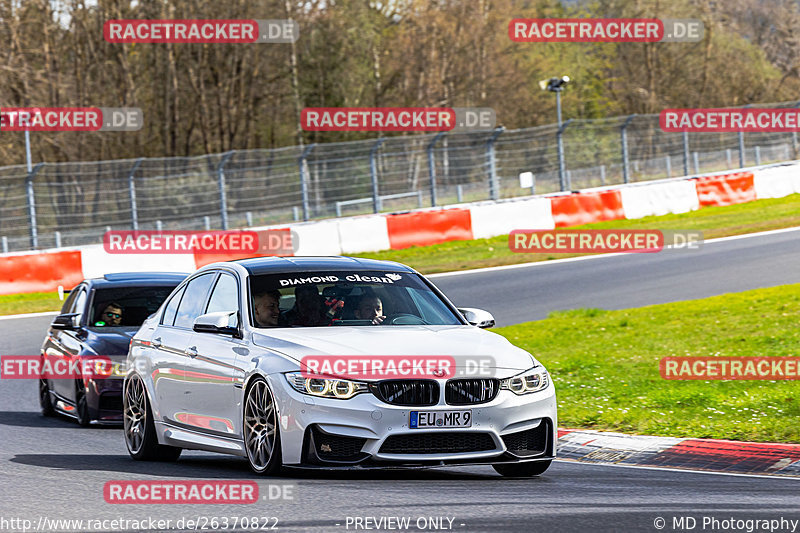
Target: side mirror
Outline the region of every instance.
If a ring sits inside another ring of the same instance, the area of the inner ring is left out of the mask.
[[[77,318],[81,315],[78,313],[71,313],[67,314],[61,314],[55,317],[53,321],[50,326],[51,328],[61,330],[70,330],[77,329],[78,325],[77,322]]]
[[[196,318],[193,324],[193,331],[198,332],[213,333],[231,335],[238,338],[241,336],[239,328],[238,311],[209,312]]]
[[[495,324],[495,320],[491,313],[482,309],[472,308],[459,308],[458,311],[462,313],[462,314],[469,324],[481,328],[492,328]]]

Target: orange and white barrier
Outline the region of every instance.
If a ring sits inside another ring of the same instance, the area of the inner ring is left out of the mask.
[[[785,164],[765,168],[697,177],[631,184],[549,195],[417,210],[403,213],[369,215],[251,229],[256,230],[290,229],[298,242],[294,255],[349,255],[391,249],[395,250],[459,240],[468,240],[505,235],[516,229],[525,230],[561,228],[596,222],[687,212],[708,206],[732,205],[762,198],[777,198],[800,192],[800,164]],[[0,294],[56,290],[58,285],[73,286],[84,278],[101,276],[109,272],[154,270],[192,272],[197,268],[214,261],[240,258],[224,254],[138,254],[133,262],[128,255],[108,254],[101,244],[75,248],[0,255]]]

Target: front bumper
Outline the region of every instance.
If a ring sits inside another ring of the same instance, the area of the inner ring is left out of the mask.
[[[293,390],[281,373],[268,376],[279,407],[283,463],[289,466],[351,466],[424,465],[502,463],[552,459],[555,455],[557,434],[557,414],[555,390],[552,384],[546,390],[519,396],[504,389],[490,402],[474,405],[447,405],[442,397],[434,406],[397,406],[386,403],[370,393],[362,393],[348,400],[316,398]],[[472,426],[468,428],[438,429],[425,430],[409,428],[410,411],[451,411],[472,410]],[[440,380],[440,390],[444,389],[445,380]]]

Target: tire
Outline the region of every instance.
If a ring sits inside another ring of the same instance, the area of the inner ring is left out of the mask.
[[[44,416],[49,417],[55,416],[56,413],[50,397],[49,388],[47,380],[39,378],[39,398],[41,410],[41,414]]]
[[[82,427],[89,427],[91,420],[89,413],[86,396],[86,389],[82,382],[76,385],[76,415],[78,424]]]
[[[282,464],[282,459],[277,411],[273,395],[266,381],[260,377],[254,379],[248,387],[245,396],[243,412],[243,435],[248,461],[253,472],[264,475],[274,475],[280,471]]]
[[[125,443],[130,455],[134,460],[151,461],[176,461],[181,453],[182,448],[158,444],[152,413],[144,383],[139,377],[134,377],[125,380],[123,395],[123,422]]]
[[[550,466],[553,460],[548,460],[546,461],[541,461],[526,463],[497,464],[492,465],[496,472],[505,477],[530,477],[542,475]]]

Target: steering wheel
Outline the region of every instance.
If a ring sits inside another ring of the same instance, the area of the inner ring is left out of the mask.
[[[395,313],[397,314],[388,315],[383,323],[393,325],[423,325],[428,323],[419,316],[407,313]]]

